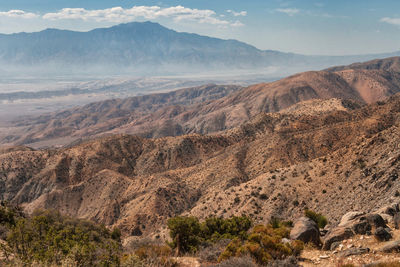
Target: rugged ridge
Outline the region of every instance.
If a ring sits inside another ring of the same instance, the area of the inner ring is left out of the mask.
[[[17,121],[13,125],[12,132],[0,134],[0,143],[7,144],[29,144],[36,147],[51,145],[64,145],[75,140],[79,140],[97,136],[123,133],[139,135],[143,137],[155,137],[174,136],[193,133],[207,134],[216,133],[239,126],[261,112],[277,112],[290,107],[300,102],[315,99],[325,99],[336,98],[353,100],[362,104],[381,101],[394,94],[400,92],[400,73],[395,71],[398,67],[399,61],[397,57],[380,60],[378,64],[374,61],[365,63],[361,66],[334,69],[323,71],[314,71],[297,74],[274,82],[258,84],[243,88],[235,86],[207,86],[182,90],[175,92],[130,98],[123,100],[111,100],[90,104],[83,107],[65,111]],[[388,67],[374,68],[378,65]]]
[[[310,110],[306,112],[307,103],[294,109],[300,112],[262,113],[243,125],[220,134],[205,136],[195,134],[155,139],[149,139],[127,135],[118,135],[97,139],[68,148],[43,150],[33,150],[18,148],[0,151],[0,194],[6,200],[23,204],[26,210],[30,211],[36,208],[54,208],[71,215],[121,227],[125,238],[132,238],[136,236],[164,236],[163,227],[167,218],[182,214],[191,214],[203,218],[210,215],[225,216],[248,214],[258,222],[265,222],[273,215],[288,218],[298,217],[306,206],[324,214],[334,223],[348,210],[370,211],[378,206],[389,204],[400,189],[398,174],[400,170],[400,155],[398,150],[400,118],[400,94],[386,101],[360,107],[355,102],[326,100],[332,105],[337,105],[337,109],[312,111],[318,101],[323,105],[324,100],[314,100]]]

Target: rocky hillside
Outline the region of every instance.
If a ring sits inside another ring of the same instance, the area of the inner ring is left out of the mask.
[[[164,236],[164,227],[168,217],[183,214],[191,214],[203,218],[210,215],[225,216],[246,214],[254,218],[256,222],[266,222],[273,215],[285,218],[298,218],[307,207],[326,215],[333,225],[345,213],[351,210],[368,212],[375,208],[390,203],[399,196],[400,185],[398,175],[400,168],[400,156],[398,146],[400,142],[400,95],[396,95],[386,101],[361,107],[353,101],[327,100],[327,105],[316,100],[303,104],[281,113],[261,113],[247,123],[220,134],[205,136],[195,134],[154,139],[123,135],[104,137],[67,148],[42,150],[32,150],[21,147],[0,150],[0,195],[3,199],[22,204],[28,212],[38,208],[56,209],[68,214],[120,227],[126,240],[140,236]],[[330,108],[313,109],[317,106]]]
[[[394,94],[400,92],[400,85],[399,58],[390,58],[381,60],[331,69],[324,71],[316,71],[297,74],[275,82],[259,84],[243,88],[235,86],[206,86],[181,90],[170,93],[137,97],[121,100],[112,100],[90,104],[83,107],[43,116],[16,121],[8,131],[0,134],[0,143],[5,144],[26,144],[36,147],[56,145],[64,145],[71,142],[96,136],[125,133],[154,138],[168,136],[175,136],[193,133],[207,134],[219,132],[236,127],[249,120],[261,112],[277,112],[290,107],[300,102],[315,99],[327,99],[336,98],[353,100],[362,104],[381,101]]]
[[[30,144],[40,141],[50,141],[44,145],[64,144],[83,137],[93,136],[104,133],[113,129],[118,128],[132,121],[140,119],[159,110],[168,109],[171,113],[171,117],[182,110],[187,106],[204,103],[221,98],[234,92],[242,88],[241,86],[226,85],[215,85],[211,84],[202,86],[178,90],[166,93],[138,96],[122,99],[115,99],[92,103],[81,107],[43,115],[34,117],[25,117],[14,122],[10,127],[1,129],[0,134],[1,143],[6,144],[13,144],[17,143],[26,144]],[[163,136],[174,135],[179,135],[183,133],[181,129],[176,129],[175,133],[172,128],[169,132],[162,132],[159,134]]]

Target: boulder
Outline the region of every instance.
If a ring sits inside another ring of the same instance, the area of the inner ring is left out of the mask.
[[[375,230],[374,235],[378,241],[387,241],[391,239],[392,237],[391,232],[390,234],[390,229],[381,227],[379,227]]]
[[[387,253],[396,252],[400,252],[400,240],[395,240],[397,241],[393,241],[389,242],[380,249],[378,250],[381,252]]]
[[[400,208],[398,203],[393,203],[393,204],[386,206],[383,207],[376,211],[375,213],[380,214],[386,214],[392,216],[396,215],[395,214],[400,212]]]
[[[359,255],[364,254],[369,252],[371,250],[368,248],[352,248],[345,250],[338,253],[339,256],[342,257],[348,257],[354,255]]]
[[[338,226],[340,227],[342,226],[346,226],[349,222],[353,221],[357,218],[366,214],[363,212],[349,212],[342,216],[341,220]]]
[[[394,223],[394,219],[393,216],[386,214],[379,214],[384,220],[386,224],[390,224]]]
[[[323,248],[325,250],[331,250],[331,246],[333,243],[342,241],[351,237],[355,235],[355,234],[351,228],[345,227],[337,227],[328,232],[324,239],[324,243]]]
[[[294,240],[300,240],[306,243],[310,242],[316,245],[316,246],[320,246],[321,244],[319,229],[316,223],[312,220],[306,217],[301,217],[300,219],[296,221],[290,233],[290,238]]]
[[[343,216],[338,226],[339,227],[344,227],[351,228],[355,234],[359,234],[363,235],[367,234],[370,235],[373,227],[375,229],[381,227],[385,228],[387,227],[384,219],[379,214],[373,213],[367,214],[360,212],[349,212]]]
[[[367,220],[371,225],[372,226],[376,228],[381,227],[385,228],[386,226],[385,220],[380,215],[375,213],[370,213],[372,214],[367,214],[366,217]]]
[[[365,217],[361,217],[350,223],[349,222],[347,226],[353,230],[355,234],[360,234],[362,235],[369,234],[370,236],[372,228],[370,223],[367,221]]]
[[[393,221],[395,228],[395,229],[399,229],[400,221],[400,212],[397,212],[393,217]]]

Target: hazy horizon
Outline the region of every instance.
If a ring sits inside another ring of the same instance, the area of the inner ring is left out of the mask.
[[[109,1],[103,0],[94,2],[41,0],[34,3],[27,0],[17,0],[10,3],[0,3],[0,33],[34,32],[50,28],[84,31],[135,21],[152,21],[180,32],[188,32],[225,39],[235,39],[252,45],[262,50],[274,50],[309,55],[352,55],[386,53],[400,50],[400,15],[395,11],[400,9],[400,2],[391,0],[377,1],[373,0],[359,1],[347,1],[341,0],[333,2],[322,0],[288,1],[278,0],[242,2],[237,0],[205,1],[200,2],[167,0],[162,2],[156,1]]]

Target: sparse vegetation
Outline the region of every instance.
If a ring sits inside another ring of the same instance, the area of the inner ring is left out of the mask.
[[[258,225],[253,228],[246,240],[241,240],[237,238],[231,241],[219,258],[219,261],[227,260],[233,257],[239,257],[248,255],[259,264],[264,265],[271,261],[288,257],[292,255],[299,255],[305,245],[300,241],[296,240],[283,243],[281,239],[289,237],[289,228],[280,223],[279,228],[274,228],[271,223],[266,226],[262,225]]]
[[[304,214],[304,215],[312,220],[317,223],[317,224],[319,228],[323,228],[327,225],[328,221],[326,217],[321,214],[320,214],[308,209],[305,209]]]
[[[191,252],[191,253],[196,252],[201,244],[208,243],[214,243],[221,239],[231,239],[236,238],[245,239],[247,236],[247,231],[251,228],[252,223],[250,218],[243,216],[241,217],[234,217],[227,219],[213,217],[207,218],[204,222],[200,223],[196,217],[175,217],[168,220],[168,227],[170,231],[170,235],[173,241],[169,244],[172,248],[177,249],[179,254]]]
[[[54,211],[36,211],[30,216],[24,216],[18,209],[5,205],[1,205],[2,226],[6,225],[7,230],[6,237],[6,243],[1,246],[2,253],[6,257],[4,264],[15,265],[18,263],[27,266],[34,264],[53,265],[60,265],[68,261],[73,266],[116,266],[120,264],[121,243],[119,230],[110,231],[103,226],[88,221],[70,218],[62,215],[58,212]]]

